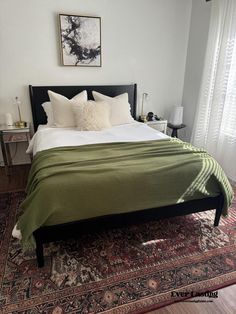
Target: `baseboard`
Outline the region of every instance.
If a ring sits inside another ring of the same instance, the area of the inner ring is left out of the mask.
[[[20,161],[18,162],[16,162],[12,164],[12,166],[25,165],[30,165],[31,163],[27,161],[21,161],[23,162]],[[0,163],[0,167],[4,167],[4,164],[2,160]]]

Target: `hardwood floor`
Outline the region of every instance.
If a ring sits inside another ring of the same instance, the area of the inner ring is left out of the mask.
[[[219,290],[219,298],[214,300],[214,302],[210,303],[179,302],[152,312],[149,312],[149,314],[200,314],[236,314],[236,284]],[[0,192],[4,192],[11,191],[21,190],[25,189],[27,182],[27,177],[30,169],[30,165],[23,165],[21,166],[15,166],[12,168],[12,172],[10,176],[6,176],[4,167],[0,167]],[[233,191],[236,193],[236,186]],[[195,299],[189,299],[190,301]]]

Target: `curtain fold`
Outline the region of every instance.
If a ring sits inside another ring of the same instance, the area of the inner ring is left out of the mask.
[[[205,149],[218,160],[227,175],[232,181],[236,182],[236,0],[214,0],[212,3],[211,17],[207,47],[203,74],[196,115],[192,135],[191,141],[194,145]]]

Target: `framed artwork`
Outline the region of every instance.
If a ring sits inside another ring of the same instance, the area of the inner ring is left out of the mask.
[[[78,66],[101,67],[101,18],[99,17],[83,16],[75,15],[59,14],[60,33],[61,41],[61,52],[62,64],[66,66]]]

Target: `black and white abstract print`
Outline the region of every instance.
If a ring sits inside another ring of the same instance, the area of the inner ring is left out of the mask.
[[[91,17],[72,15],[67,15],[59,14],[60,22],[61,37],[62,49],[62,55],[63,65],[84,66],[101,66],[101,36],[100,32],[101,24],[101,19],[98,17]]]

